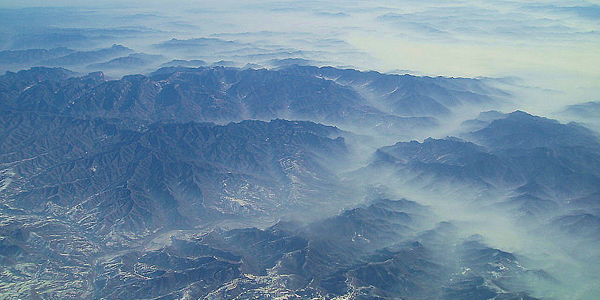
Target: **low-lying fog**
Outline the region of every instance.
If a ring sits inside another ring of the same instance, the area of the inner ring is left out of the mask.
[[[103,71],[116,77],[134,72],[147,72],[171,60],[202,60],[207,64],[244,67],[275,67],[291,63],[355,67],[359,69],[420,75],[495,78],[498,84],[508,85],[517,90],[518,108],[537,114],[545,114],[562,110],[564,105],[597,100],[600,83],[600,59],[596,53],[600,44],[599,24],[600,8],[590,1],[480,1],[464,0],[440,3],[429,1],[382,1],[365,3],[360,1],[171,1],[145,1],[143,5],[135,1],[81,1],[75,6],[72,1],[6,1],[0,5],[2,32],[0,47],[6,50],[65,47],[80,50],[99,49],[117,43],[139,52],[163,56],[120,66],[117,61]],[[100,66],[77,66],[78,71],[88,72]],[[20,66],[9,66],[2,69],[14,69]]]

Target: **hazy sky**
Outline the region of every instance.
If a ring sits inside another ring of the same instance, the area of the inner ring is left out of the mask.
[[[595,100],[600,81],[600,4],[589,1],[480,1],[476,0],[422,1],[206,1],[28,1],[0,0],[1,13],[13,16],[0,22],[7,30],[26,32],[27,26],[38,28],[122,28],[126,26],[138,26],[159,31],[152,40],[146,35],[148,45],[169,38],[185,39],[200,37],[213,37],[245,43],[254,47],[255,54],[260,53],[261,43],[273,49],[285,50],[298,56],[327,64],[354,66],[363,69],[373,69],[381,71],[402,70],[418,74],[453,76],[519,77],[527,80],[522,84],[567,92],[566,97],[572,101]],[[19,9],[15,7],[68,7],[70,10]],[[143,43],[132,45],[146,50]]]

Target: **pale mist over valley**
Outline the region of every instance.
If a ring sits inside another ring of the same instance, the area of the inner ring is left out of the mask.
[[[120,1],[0,0],[0,299],[194,299],[562,300],[598,300],[600,291],[600,5],[592,1],[479,1],[473,0],[425,1]]]

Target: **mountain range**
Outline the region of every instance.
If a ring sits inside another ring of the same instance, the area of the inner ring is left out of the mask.
[[[594,292],[596,266],[586,264],[599,257],[600,175],[600,139],[595,131],[576,123],[565,123],[519,111],[507,113],[486,110],[504,105],[511,95],[476,79],[398,75],[335,68],[292,65],[274,69],[166,66],[147,74],[110,79],[101,72],[80,75],[63,68],[37,67],[0,76],[0,289],[7,298],[61,299],[561,299],[575,286]],[[476,119],[466,120],[453,136],[409,140],[412,135],[439,131],[448,120],[458,119],[465,110],[483,111]],[[100,54],[56,50],[17,54],[40,59],[77,62]],[[95,68],[121,68],[137,61],[117,58]],[[193,42],[190,47],[208,47],[211,41]],[[547,248],[536,252],[528,243]],[[181,43],[177,39],[158,48]],[[116,45],[111,50],[129,52]],[[151,58],[132,54],[131,59]]]

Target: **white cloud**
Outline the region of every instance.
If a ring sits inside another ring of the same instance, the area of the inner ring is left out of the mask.
[[[572,91],[595,91],[600,84],[600,57],[596,54],[600,48],[600,6],[587,1],[504,1],[456,0],[448,1],[416,0],[394,1],[390,0],[370,1],[238,1],[232,0],[216,1],[68,1],[64,0],[7,2],[0,0],[0,7],[62,6],[67,8],[55,9],[0,10],[1,21],[5,33],[0,45],[10,46],[9,36],[17,32],[28,34],[27,29],[40,33],[40,29],[141,26],[157,29],[157,33],[152,36],[142,35],[127,40],[136,50],[151,51],[150,45],[173,38],[183,39],[214,37],[249,44],[253,56],[238,55],[236,59],[259,59],[261,52],[255,49],[266,49],[264,55],[277,52],[276,58],[282,58],[280,49],[285,49],[291,56],[336,65],[350,65],[365,69],[385,71],[397,69],[410,69],[428,74],[454,76],[517,76],[531,80],[527,84],[566,90],[571,90],[570,101],[585,100],[592,92],[582,93]],[[218,57],[197,57],[201,59],[218,59]],[[231,53],[221,51],[220,55]]]

